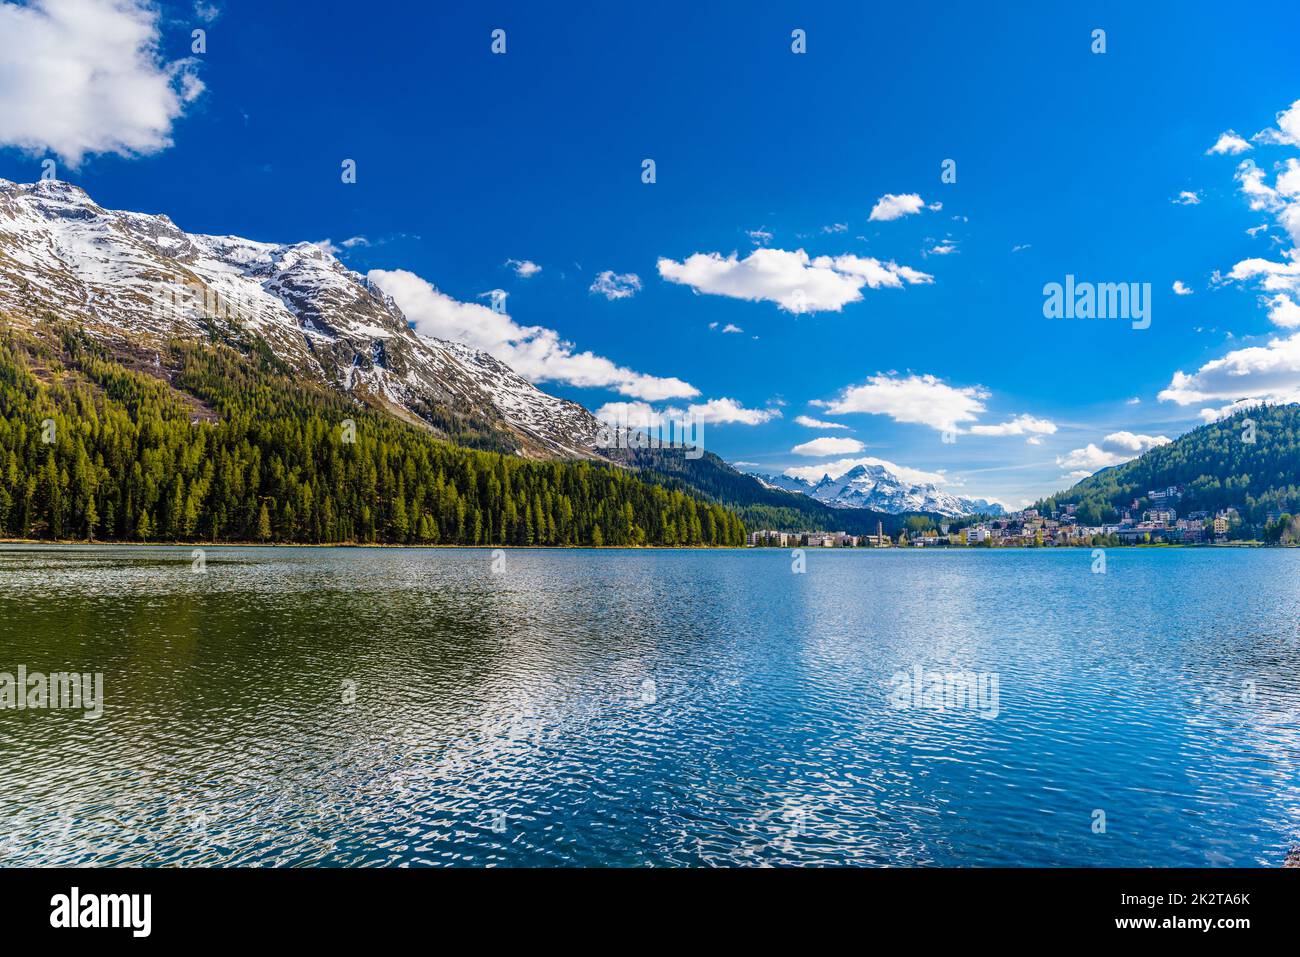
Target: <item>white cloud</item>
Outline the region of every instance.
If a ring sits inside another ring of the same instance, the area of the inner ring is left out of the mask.
[[[1282,196],[1295,197],[1300,196],[1300,161],[1294,158],[1290,158],[1286,161],[1284,169],[1276,178],[1276,192]]]
[[[1183,190],[1170,202],[1181,205],[1195,205],[1200,204],[1201,200],[1199,193],[1194,191]]]
[[[710,399],[703,403],[689,405],[686,411],[688,415],[697,421],[715,424],[730,424],[759,425],[781,416],[780,410],[775,408],[759,409],[747,409],[734,399],[728,398]]]
[[[604,387],[632,397],[651,401],[698,396],[700,391],[678,378],[650,376],[627,368],[589,352],[575,352],[573,344],[562,340],[556,331],[538,326],[518,326],[508,314],[478,304],[461,302],[441,292],[425,280],[406,270],[371,270],[368,279],[393,298],[421,335],[463,342],[490,353],[533,382],[560,381],[581,387]]]
[[[1193,295],[1193,290],[1185,285],[1181,280],[1175,280],[1172,286],[1172,291],[1179,296]]]
[[[926,425],[940,431],[961,432],[961,423],[975,420],[985,409],[984,401],[989,395],[982,387],[953,387],[932,375],[912,375],[902,379],[884,373],[869,377],[865,385],[847,387],[836,400],[814,403],[833,415],[860,413],[889,415],[896,422]]]
[[[1229,278],[1236,280],[1258,279],[1263,289],[1271,291],[1300,290],[1300,256],[1289,262],[1276,262],[1256,257],[1238,262],[1229,273]]]
[[[1264,346],[1255,346],[1229,352],[1224,356],[1206,363],[1193,373],[1175,372],[1169,386],[1158,394],[1159,399],[1182,406],[1213,401],[1246,402],[1300,402],[1300,332],[1287,337],[1274,339]]]
[[[1211,423],[1229,416],[1242,409],[1256,406],[1260,404],[1259,400],[1249,399],[1242,399],[1216,408],[1215,407],[1200,409],[1199,416],[1205,423]]]
[[[542,267],[531,260],[517,260],[512,258],[505,261],[504,265],[513,269],[516,275],[521,278],[531,278],[542,271]]]
[[[329,238],[311,243],[326,253],[337,258],[344,250],[370,245],[369,240],[362,236],[355,236],[347,239],[338,244],[333,243]]]
[[[836,480],[857,465],[869,466],[882,466],[906,482],[919,485],[928,484],[939,486],[953,484],[944,472],[930,472],[899,465],[889,461],[872,457],[842,459],[830,462],[789,468],[784,471],[784,475],[816,482],[826,475]]]
[[[794,420],[795,423],[809,428],[828,430],[848,430],[850,426],[840,423],[827,422],[804,415],[799,415]]]
[[[1238,165],[1235,177],[1240,184],[1241,191],[1248,197],[1251,210],[1265,210],[1276,211],[1279,207],[1280,201],[1275,190],[1264,182],[1267,173],[1248,158]]]
[[[1089,475],[1103,468],[1121,464],[1135,458],[1142,453],[1170,441],[1169,437],[1136,434],[1126,430],[1106,435],[1099,446],[1090,442],[1085,448],[1076,449],[1063,456],[1058,456],[1056,462],[1059,467],[1073,471],[1071,477],[1085,477],[1074,473],[1079,472]]]
[[[729,323],[723,327],[721,331],[725,334],[737,334],[745,332],[742,328],[730,323]]]
[[[675,407],[657,409],[645,402],[606,402],[595,414],[597,418],[610,423],[633,428],[653,428],[669,422],[693,421],[706,424],[726,424],[759,425],[781,417],[780,409],[748,409],[736,400],[729,398],[718,398],[690,405],[684,409]]]
[[[1032,437],[1053,434],[1057,431],[1056,423],[1027,414],[1022,414],[1004,423],[992,425],[973,425],[968,430],[970,434],[988,436],[1016,436],[1027,435]]]
[[[822,227],[822,232],[828,234],[847,232],[848,227],[846,223],[835,223],[830,225]]]
[[[1268,318],[1281,328],[1294,328],[1300,325],[1296,320],[1300,307],[1297,303],[1300,298],[1300,258],[1293,249],[1289,255],[1297,257],[1290,262],[1276,262],[1259,258],[1244,260],[1236,264],[1228,275],[1229,280],[1252,281],[1271,296],[1265,297],[1264,302],[1269,308]]]
[[[113,154],[131,157],[156,153],[172,144],[172,128],[187,104],[204,91],[193,58],[166,62],[159,55],[160,34],[157,9],[145,0],[33,0],[28,4],[0,3],[0,146],[12,146],[34,153],[51,151],[75,169],[88,154]]]
[[[589,288],[590,293],[603,295],[610,301],[633,297],[641,288],[641,280],[635,273],[617,274],[610,270],[605,270],[598,274],[595,280]]]
[[[477,298],[485,298],[489,300],[490,307],[494,313],[501,314],[506,314],[507,301],[510,294],[507,291],[497,288],[479,294]]]
[[[1167,387],[1159,393],[1159,399],[1183,406],[1201,403],[1227,403],[1200,409],[1201,418],[1211,421],[1250,403],[1300,401],[1300,332],[1293,332],[1262,345],[1235,350],[1208,362],[1192,373],[1176,371]],[[1252,284],[1264,293],[1260,300],[1273,324],[1285,330],[1300,330],[1300,159],[1291,156],[1278,166],[1273,185],[1267,183],[1267,173],[1250,160],[1243,160],[1234,175],[1251,209],[1270,213],[1292,242],[1292,247],[1282,253],[1280,262],[1255,256],[1235,263],[1226,280]],[[1287,146],[1300,146],[1300,99],[1278,114],[1278,126],[1255,135],[1255,141]],[[1247,230],[1253,235],[1267,228],[1267,224]],[[1216,271],[1216,283],[1225,280]],[[1274,242],[1285,242],[1275,234]]]
[[[841,455],[857,453],[865,449],[865,444],[855,439],[836,437],[821,437],[792,447],[792,453],[804,456],[812,456]]]
[[[195,0],[194,7],[195,15],[202,21],[206,23],[211,23],[220,17],[221,11],[214,3],[206,3],[201,0]]]
[[[1286,295],[1278,294],[1269,300],[1270,307],[1268,315],[1269,319],[1276,325],[1283,328],[1300,328],[1300,304]]]
[[[1012,246],[1012,252],[1015,253],[1027,250],[1032,248],[1032,244],[1020,244]]]
[[[1265,183],[1266,173],[1249,160],[1243,161],[1239,166],[1236,176],[1243,194],[1247,196],[1251,210],[1272,212],[1276,221],[1288,234],[1293,244],[1300,245],[1300,160],[1289,158],[1276,178],[1274,187]]]
[[[912,285],[933,283],[933,276],[904,265],[900,265],[892,261],[884,263],[872,257],[860,257],[850,254],[837,256],[833,260],[823,256],[814,261],[814,265],[829,262],[832,268],[843,274],[856,277],[870,289],[887,288],[902,288],[904,283]]]
[[[1153,436],[1125,431],[1120,431],[1106,436],[1103,442],[1103,447],[1113,451],[1135,455],[1139,454],[1159,445],[1167,444],[1170,440],[1167,436]]]
[[[751,301],[769,301],[794,314],[842,310],[844,305],[861,300],[863,288],[894,288],[932,282],[934,277],[906,266],[850,255],[809,257],[804,250],[791,251],[760,247],[741,260],[735,252],[724,258],[720,253],[695,253],[682,262],[660,257],[656,267],[665,280],[691,287],[697,293],[715,294]]]
[[[619,401],[606,403],[594,412],[596,418],[611,425],[623,428],[646,429],[653,429],[671,421],[680,421],[680,416],[675,417],[672,413],[680,410],[659,411],[648,403],[636,401],[632,402]]]
[[[1132,397],[1126,401],[1126,405],[1134,406],[1141,404],[1141,397]]]
[[[1216,154],[1221,155],[1236,155],[1252,149],[1252,145],[1232,130],[1227,130],[1221,134],[1215,143],[1206,151],[1206,155]]]
[[[1300,146],[1300,100],[1296,100],[1288,109],[1277,113],[1277,127],[1264,130],[1256,134],[1254,140],[1268,144]]]
[[[949,255],[957,251],[957,244],[952,241],[947,241],[935,245],[926,251],[928,255]]]
[[[747,235],[756,246],[764,246],[771,242],[773,238],[773,234],[765,229],[762,228],[758,229],[745,231]]]
[[[925,206],[924,202],[918,194],[884,194],[876,203],[872,209],[869,217],[869,221],[892,221],[907,215],[918,214]]]

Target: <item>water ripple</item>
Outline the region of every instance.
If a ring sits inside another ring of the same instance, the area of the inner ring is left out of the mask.
[[[0,710],[0,864],[330,866],[735,865],[1277,865],[1300,833],[1300,552],[1117,549],[1100,576],[1083,550],[924,553],[809,551],[807,574],[794,575],[784,551],[507,551],[505,574],[493,574],[488,550],[207,549],[205,573],[194,572],[189,548],[0,548],[0,672],[102,672],[106,702],[98,721],[70,711]],[[995,676],[998,696],[975,707],[898,707],[896,682],[915,670]]]

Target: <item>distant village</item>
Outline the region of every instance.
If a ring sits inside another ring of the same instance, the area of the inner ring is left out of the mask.
[[[1138,499],[1122,512],[1118,523],[1093,526],[1081,524],[1076,518],[1076,505],[1064,505],[1046,515],[1033,508],[991,519],[959,520],[937,524],[923,516],[908,519],[909,526],[891,538],[878,522],[876,534],[852,535],[845,532],[805,531],[801,532],[757,531],[747,536],[750,546],[793,547],[935,547],[965,546],[986,547],[1107,546],[1154,544],[1158,543],[1189,545],[1226,543],[1242,519],[1234,507],[1211,512],[1199,509],[1180,516],[1177,507],[1183,496],[1183,486],[1147,491],[1148,508],[1141,510]],[[1279,517],[1270,513],[1268,522],[1275,522]]]

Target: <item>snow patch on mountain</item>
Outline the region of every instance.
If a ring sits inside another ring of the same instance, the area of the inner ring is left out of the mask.
[[[904,481],[883,465],[860,464],[834,479],[828,473],[816,482],[786,475],[779,476],[755,474],[754,478],[767,487],[806,495],[829,506],[839,508],[858,508],[893,514],[916,512],[935,513],[950,517],[964,517],[977,514],[1002,515],[1005,511],[1001,505],[984,499],[955,496],[930,483],[916,484]]]

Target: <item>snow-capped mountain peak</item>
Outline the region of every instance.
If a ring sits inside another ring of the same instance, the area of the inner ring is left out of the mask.
[[[985,500],[955,496],[930,483],[916,484],[906,482],[884,465],[863,463],[834,478],[827,474],[815,482],[791,476],[755,475],[767,486],[806,495],[827,505],[838,508],[859,508],[892,514],[919,512],[934,513],[951,517],[963,517],[975,514],[1001,515],[1004,511],[1002,506]]]
[[[184,232],[167,216],[104,209],[78,186],[52,179],[23,185],[0,179],[0,309],[16,320],[38,322],[47,314],[79,319],[93,336],[150,347],[170,338],[201,338],[217,333],[260,339],[296,373],[412,421],[433,423],[450,413],[473,418],[509,434],[523,454],[591,457],[601,426],[582,406],[545,394],[492,356],[465,345],[417,335],[393,300],[320,246],[309,242],[283,244]]]

